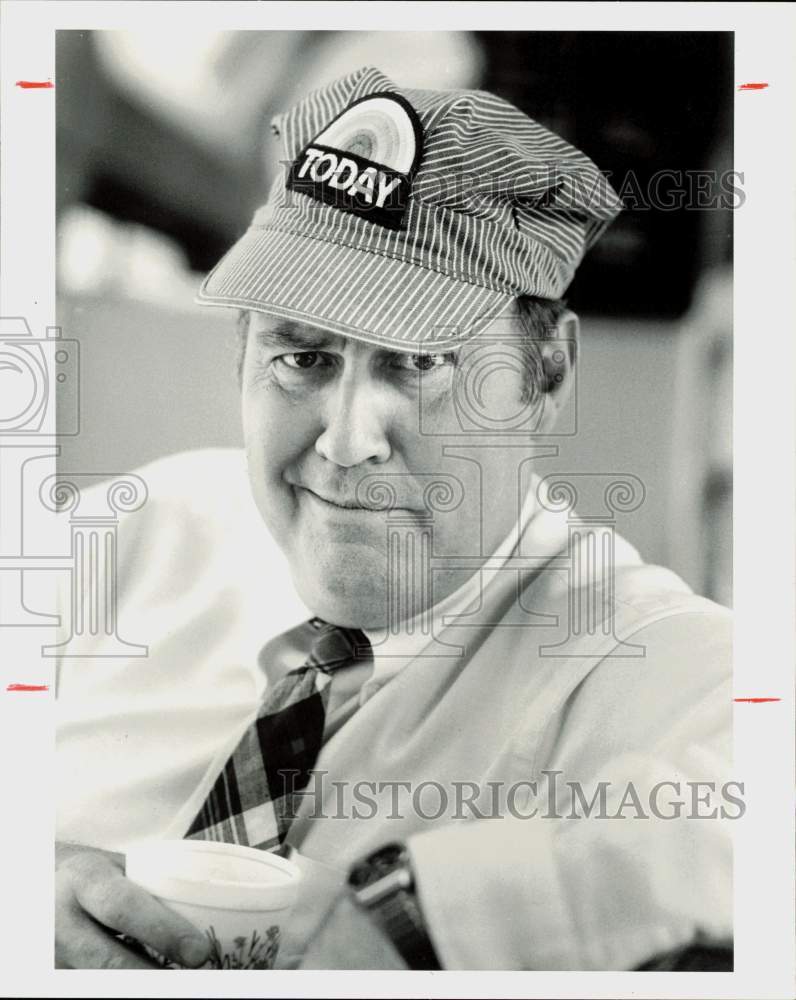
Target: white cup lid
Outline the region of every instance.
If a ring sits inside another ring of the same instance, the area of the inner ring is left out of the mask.
[[[288,907],[294,902],[301,876],[300,869],[294,864],[270,852],[233,844],[188,839],[148,841],[133,845],[126,853],[126,874],[129,879],[161,899],[203,906],[239,910],[273,910]]]

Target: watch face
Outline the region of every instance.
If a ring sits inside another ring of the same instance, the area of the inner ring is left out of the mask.
[[[369,886],[378,881],[391,872],[398,865],[402,863],[405,855],[405,849],[402,844],[394,843],[380,848],[352,868],[349,878],[349,883],[352,888],[359,889]]]

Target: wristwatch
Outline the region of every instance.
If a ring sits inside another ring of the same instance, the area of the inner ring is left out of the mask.
[[[348,884],[353,900],[373,918],[411,969],[440,970],[441,966],[427,931],[416,895],[414,876],[406,847],[400,843],[392,843],[380,848],[353,866],[349,874]]]

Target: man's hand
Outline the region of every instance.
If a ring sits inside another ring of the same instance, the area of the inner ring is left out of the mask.
[[[124,876],[124,855],[97,849],[69,844],[56,844],[55,905],[55,959],[57,968],[90,969],[141,969],[158,967],[156,963],[121,943],[115,935],[122,933],[150,946],[171,960],[190,967],[200,967],[208,957],[209,945],[203,934],[187,921]]]
[[[407,965],[392,944],[367,913],[362,910],[345,894],[327,915],[317,937],[309,946],[300,966],[301,969],[378,969],[405,970]]]

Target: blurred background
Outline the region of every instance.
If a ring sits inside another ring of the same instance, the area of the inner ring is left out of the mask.
[[[729,33],[329,32],[196,32],[187,22],[179,35],[112,31],[56,32],[58,326],[80,342],[80,434],[62,438],[61,470],[123,473],[164,454],[202,446],[240,444],[232,314],[192,304],[201,276],[244,231],[276,168],[269,119],[316,87],[363,65],[376,65],[399,84],[416,87],[481,87],[507,99],[587,153],[608,176],[627,208],[582,265],[566,297],[582,318],[583,336],[577,392],[577,435],[555,438],[561,455],[540,465],[539,471],[630,472],[643,480],[648,496],[638,512],[618,518],[618,527],[649,561],[670,566],[698,591],[731,604],[732,506],[731,431],[732,409],[732,202],[698,176],[732,170],[733,52]],[[60,397],[59,410],[75,402]]]

